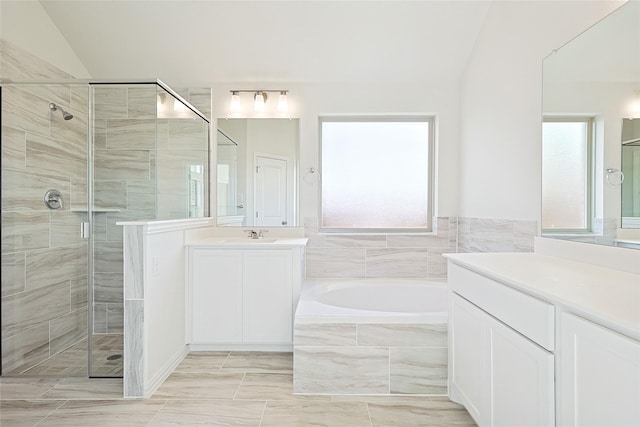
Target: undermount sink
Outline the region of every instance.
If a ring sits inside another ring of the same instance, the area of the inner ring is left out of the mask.
[[[256,244],[263,243],[261,244],[273,243],[277,241],[279,239],[273,238],[252,239],[248,238],[236,238],[232,239],[227,239],[220,241],[225,243],[244,244],[248,243],[251,244]]]

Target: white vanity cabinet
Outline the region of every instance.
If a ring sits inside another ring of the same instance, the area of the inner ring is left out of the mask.
[[[190,247],[189,252],[189,329],[188,338],[192,348],[200,346],[205,351],[208,344],[212,349],[219,348],[257,350],[273,346],[277,349],[286,349],[292,345],[293,318],[302,280],[302,249],[298,247],[271,248],[267,249],[252,248]]]
[[[563,313],[561,317],[561,371],[559,389],[560,398],[559,425],[566,426],[630,427],[640,425],[640,342],[618,334],[573,314]]]
[[[480,426],[555,426],[554,399],[554,355],[540,344],[553,348],[553,330],[554,312],[552,306],[473,272],[451,264],[449,271],[450,301],[450,368],[449,373],[450,397],[455,401],[462,403]]]

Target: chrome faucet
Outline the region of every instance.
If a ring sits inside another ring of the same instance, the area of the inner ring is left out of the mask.
[[[256,239],[260,238],[257,232],[253,230],[244,230],[244,232],[248,232],[248,238],[251,239]]]
[[[263,233],[267,233],[268,231],[269,230],[260,229],[258,235],[258,239],[262,239],[264,237],[263,234]]]

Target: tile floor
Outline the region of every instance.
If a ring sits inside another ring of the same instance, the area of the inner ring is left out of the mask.
[[[121,398],[122,383],[120,379],[46,378],[0,378],[0,425],[7,426],[193,426],[197,425],[282,427],[311,426],[377,427],[382,426],[406,427],[411,426],[476,426],[465,409],[442,396],[301,396],[292,394],[292,353],[207,352],[190,354],[149,400],[125,400]]]

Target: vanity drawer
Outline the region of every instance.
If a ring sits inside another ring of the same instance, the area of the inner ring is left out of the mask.
[[[487,277],[449,262],[448,280],[450,289],[549,351],[554,351],[554,325],[555,319],[553,305],[528,295]]]

